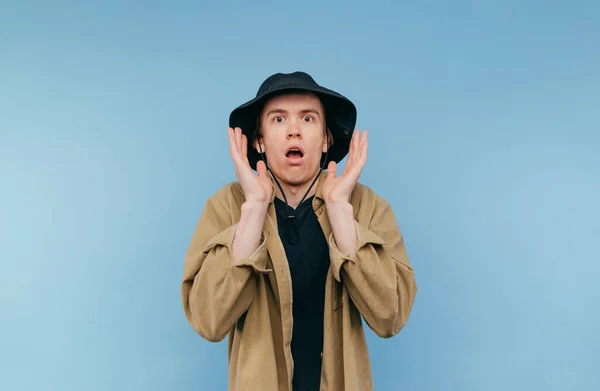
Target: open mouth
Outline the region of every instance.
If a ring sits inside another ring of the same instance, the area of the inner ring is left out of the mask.
[[[286,157],[291,158],[301,158],[303,157],[303,153],[300,149],[296,148],[292,148],[287,152]]]

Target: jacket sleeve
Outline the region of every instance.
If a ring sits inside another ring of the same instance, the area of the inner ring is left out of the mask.
[[[255,292],[257,274],[267,272],[267,262],[266,237],[263,232],[260,245],[252,255],[234,265],[231,256],[232,244],[237,224],[229,219],[232,214],[226,205],[214,197],[208,200],[198,222],[184,261],[182,288],[182,298],[185,315],[193,328],[200,336],[212,342],[222,341],[229,331],[248,308]]]
[[[399,333],[408,320],[417,291],[417,287],[413,270],[409,262],[403,239],[391,207],[385,200],[376,196],[376,201],[369,223],[355,222],[357,233],[357,251],[354,256],[340,252],[332,232],[329,241],[330,253],[334,276],[337,281],[342,281],[357,308],[371,329],[380,337],[389,338]]]

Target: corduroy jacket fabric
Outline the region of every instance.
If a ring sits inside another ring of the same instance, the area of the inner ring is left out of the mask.
[[[239,182],[233,182],[218,190],[206,203],[198,222],[185,258],[182,285],[182,296],[184,312],[193,329],[206,340],[217,342],[228,336],[228,391],[291,391],[293,364],[290,347],[293,323],[291,278],[283,245],[279,237],[273,196],[269,205],[259,248],[248,258],[234,265],[231,259],[232,242],[245,198]],[[358,249],[355,255],[343,254],[338,248],[329,222],[321,190],[327,172],[323,172],[318,181],[313,207],[328,241],[331,264],[326,284],[323,359],[320,389],[330,391],[373,391],[371,369],[362,320],[380,337],[388,338],[398,334],[408,320],[417,291],[414,272],[409,262],[403,238],[390,204],[365,185],[357,183],[350,199],[356,222]]]

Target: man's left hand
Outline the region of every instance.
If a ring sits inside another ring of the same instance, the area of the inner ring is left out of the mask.
[[[340,177],[336,177],[337,164],[332,160],[328,165],[328,173],[322,188],[322,194],[326,204],[331,204],[329,205],[348,203],[351,194],[359,178],[367,159],[368,139],[368,131],[364,130],[361,136],[358,129],[354,131],[350,145],[347,163]]]

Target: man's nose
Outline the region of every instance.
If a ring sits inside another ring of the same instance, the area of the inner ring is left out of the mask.
[[[288,138],[299,137],[303,136],[302,135],[302,133],[301,128],[299,124],[295,122],[291,122],[288,129]]]

